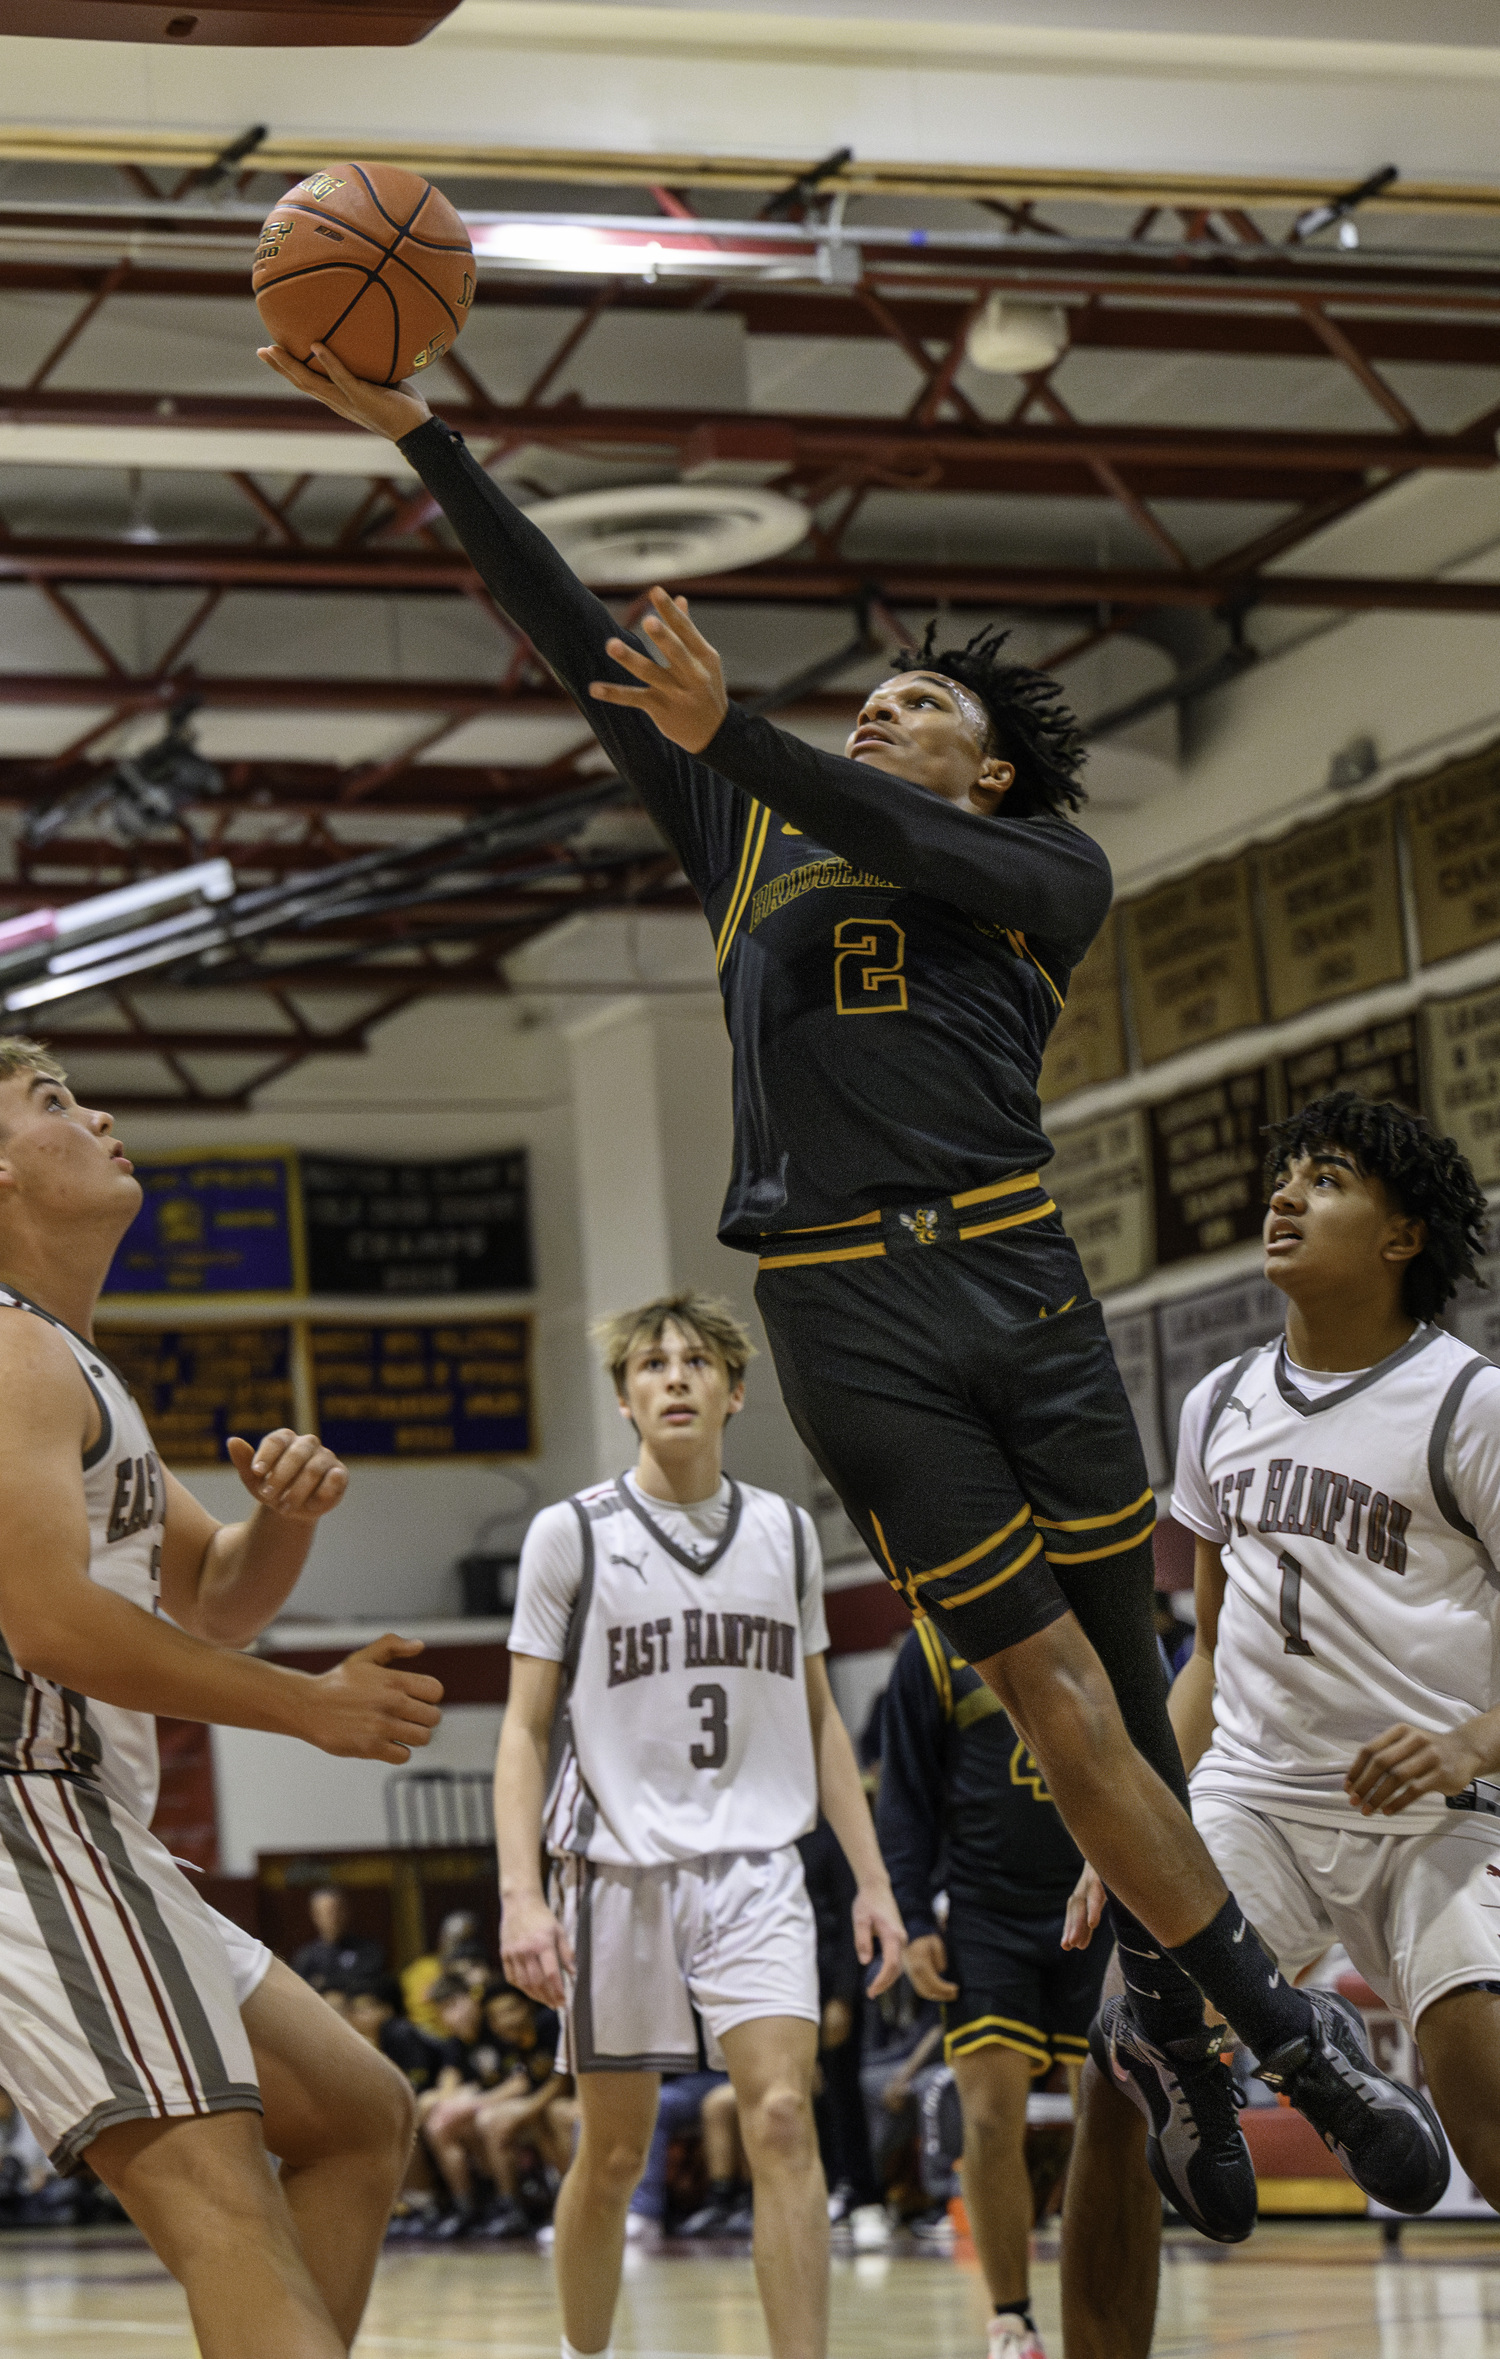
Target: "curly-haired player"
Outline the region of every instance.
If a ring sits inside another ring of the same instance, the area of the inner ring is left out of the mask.
[[[1183,1404],[1173,1512],[1196,1534],[1197,1644],[1170,1698],[1200,1833],[1289,1979],[1335,1941],[1414,2030],[1435,2104],[1462,2163],[1489,2202],[1500,2205],[1500,1369],[1433,1323],[1483,1248],[1486,1201],[1457,1146],[1406,1109],[1336,1092],[1270,1132],[1265,1273],[1289,1297],[1285,1335],[1210,1373]],[[1090,2226],[1065,2264],[1070,2359],[1136,2359],[1150,2348],[1157,2204],[1139,2163],[1140,2123],[1095,2083],[1086,2093],[1076,2195]],[[1114,2001],[1099,2021],[1106,2048],[1116,2028]]]
[[[1113,1899],[1144,2069],[1154,2075],[1152,2155],[1175,2198],[1211,2235],[1241,2238],[1254,2220],[1254,2177],[1221,2070],[1206,2051],[1200,1985],[1304,2110],[1341,2136],[1369,2189],[1400,2208],[1424,2209],[1446,2157],[1421,2108],[1368,2071],[1350,2091],[1311,2003],[1285,1983],[1247,1927],[1191,1826],[1152,1627],[1154,1495],[1101,1316],[1041,1175],[1050,1154],[1035,1087],[1048,1032],[1112,898],[1107,860],[1070,819],[1082,747],[1051,682],[1002,662],[994,640],[906,661],[863,701],[842,756],[826,755],[729,702],[718,658],[680,602],[654,590],[644,640],[620,637],[610,614],[413,391],[363,386],[319,347],[322,377],[277,350],[266,356],[285,379],[399,445],[442,507],[497,602],[561,680],[679,855],[709,917],[734,1053],[735,1150],[720,1239],[759,1258],[758,1299],[792,1418],[895,1586],[982,1674],[1023,1732],[1079,1848],[1100,1867]]]

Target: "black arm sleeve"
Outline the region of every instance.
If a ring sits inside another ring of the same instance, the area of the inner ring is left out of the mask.
[[[936,1931],[931,1889],[941,1850],[946,1738],[943,1708],[919,1639],[914,1631],[902,1645],[886,1692],[881,1766],[876,1818],[878,1840],[909,1940]]]
[[[606,640],[617,635],[644,652],[644,641],[618,625],[605,605],[582,584],[557,550],[477,464],[458,433],[433,417],[401,439],[398,447],[440,505],[495,603],[526,637],[554,673],[607,753],[673,846],[701,899],[739,859],[750,799],[703,762],[672,744],[643,712],[596,702],[587,693],[592,680],[628,678],[606,653]]]
[[[1102,924],[1112,896],[1112,877],[1104,852],[1083,830],[1053,815],[1020,819],[981,816],[881,770],[820,751],[733,704],[701,758],[807,835],[894,884],[951,903],[979,921],[1019,930],[1063,947],[1070,967],[1077,964]]]

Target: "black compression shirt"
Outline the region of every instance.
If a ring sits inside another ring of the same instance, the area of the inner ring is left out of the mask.
[[[590,681],[618,676],[604,641],[625,633],[441,421],[429,420],[399,444],[448,517],[491,595],[546,661],[680,858],[713,930],[734,1062],[735,1163],[718,1233],[727,1245],[755,1251],[768,1236],[976,1189],[1050,1159],[1036,1092],[1040,1060],[1072,973],[1103,921],[1112,895],[1109,867],[1097,844],[1065,819],[981,817],[886,772],[821,752],[734,706],[700,756],[677,749],[643,713],[590,700]]]

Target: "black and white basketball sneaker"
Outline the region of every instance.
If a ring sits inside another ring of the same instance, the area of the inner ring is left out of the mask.
[[[1090,2032],[1090,2049],[1097,2067],[1144,2115],[1148,2127],[1147,2160],[1159,2189],[1176,2210],[1206,2237],[1226,2245],[1246,2240],[1255,2225],[1257,2202],[1255,2173],[1238,2119],[1242,2096],[1217,2047],[1206,2039],[1201,2053],[1182,2059],[1145,2037],[1124,1995],[1105,2003]]]
[[[1257,2075],[1305,2116],[1365,2193],[1392,2210],[1417,2215],[1430,2211],[1443,2195],[1451,2173],[1447,2141],[1431,2105],[1418,2090],[1388,2078],[1371,2061],[1360,2014],[1351,2002],[1330,1990],[1307,1990],[1317,2018],[1316,2032],[1260,2060]]]

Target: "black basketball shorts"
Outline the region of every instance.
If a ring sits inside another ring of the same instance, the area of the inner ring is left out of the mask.
[[[948,2063],[989,2046],[1002,2046],[1026,2056],[1038,2076],[1058,2062],[1081,2066],[1087,2054],[1088,2035],[1114,1946],[1101,1931],[1085,1951],[1062,1950],[1063,1912],[1028,1919],[995,1912],[970,1900],[953,1899],[946,1936],[948,1980],[958,1983],[959,1998],[944,2005],[944,2057]]]
[[[790,1416],[876,1558],[909,1605],[930,1615],[965,1659],[978,1663],[1042,1630],[1068,1610],[1074,1578],[1128,1558],[1145,1588],[1133,1617],[1148,1620],[1149,1580],[1140,1555],[1155,1526],[1155,1502],[1137,1432],[1096,1301],[1059,1217],[1031,1176],[1032,1199],[981,1223],[950,1201],[914,1212],[873,1215],[845,1230],[769,1240],[755,1289]]]

